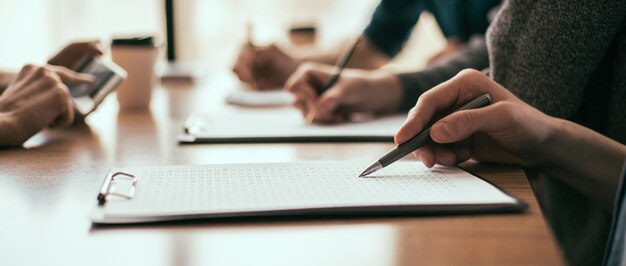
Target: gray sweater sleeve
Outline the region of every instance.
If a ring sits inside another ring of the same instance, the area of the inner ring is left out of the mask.
[[[490,55],[491,76],[494,80],[510,90],[521,99],[549,115],[572,120],[579,112],[593,115],[597,120],[608,116],[598,111],[585,109],[606,106],[607,97],[599,95],[607,92],[601,90],[602,84],[592,84],[598,81],[605,83],[613,78],[598,68],[602,65],[611,65],[612,58],[607,58],[606,53],[625,19],[626,1],[587,1],[583,0],[567,1],[540,0],[529,4],[524,1],[506,1],[487,35]],[[586,122],[596,123],[593,118],[574,119],[596,130],[602,129]],[[584,106],[583,101],[592,102],[592,98],[599,98],[593,105]]]
[[[489,65],[488,54],[485,41],[482,37],[480,40],[472,43],[466,48],[450,59],[421,71],[404,73],[397,74],[403,89],[403,97],[401,103],[400,110],[408,110],[412,108],[421,94],[435,86],[451,78],[461,70],[469,68],[480,70],[487,68]]]

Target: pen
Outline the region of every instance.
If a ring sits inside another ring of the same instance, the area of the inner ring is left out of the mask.
[[[249,22],[246,25],[246,45],[249,45],[253,51],[253,58],[256,58],[256,49],[257,49],[254,44],[252,36],[253,28],[252,24],[253,23]],[[256,80],[256,75],[255,68],[254,66],[251,72],[252,76],[252,80],[250,85],[254,91],[258,90],[258,88]]]
[[[370,165],[367,169],[362,172],[358,177],[364,177],[385,167],[404,157],[431,141],[430,132],[431,127],[428,127],[406,142],[399,145],[395,148]],[[491,98],[488,94],[484,94],[479,96],[457,109],[455,112],[465,110],[476,109],[484,107],[492,103]]]
[[[343,70],[349,61],[361,40],[360,36],[355,41],[350,48],[343,53],[337,62],[335,67],[336,71],[330,78],[326,85],[321,91],[325,91],[332,87],[338,81]],[[311,109],[307,114],[305,118],[308,124],[312,124],[314,119],[316,115],[316,109]]]

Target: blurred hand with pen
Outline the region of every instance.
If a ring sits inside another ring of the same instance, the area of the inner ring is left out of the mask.
[[[292,57],[273,44],[269,46],[262,47],[256,46],[250,42],[247,42],[242,49],[234,66],[233,70],[240,80],[248,85],[253,89],[262,90],[281,89],[287,79],[296,69],[299,63]]]
[[[325,89],[328,82],[336,71],[335,67],[316,63],[303,63],[285,84],[285,89],[295,95],[294,106],[300,110],[305,118],[314,112],[313,121],[321,123],[336,123],[346,121],[352,113],[371,113],[375,114],[390,113],[398,110],[402,95],[402,90],[399,81],[394,75],[381,71],[372,71],[353,69],[346,69],[334,85]]]
[[[305,62],[315,62],[330,65],[335,64],[338,59],[342,56],[343,49],[339,49],[330,51],[319,51],[306,55],[293,55],[286,52],[274,43],[268,46],[258,46],[253,43],[251,33],[251,28],[249,27],[247,33],[247,39],[238,56],[232,70],[242,82],[248,84],[251,89],[258,90],[263,90],[282,89],[285,85],[289,77]],[[352,68],[367,69],[376,69],[384,65],[389,60],[367,37],[362,36],[361,44],[359,48],[355,53],[348,66]]]

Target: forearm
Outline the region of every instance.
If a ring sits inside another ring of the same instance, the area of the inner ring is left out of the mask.
[[[362,40],[347,64],[346,67],[350,68],[365,69],[377,69],[385,65],[390,59],[376,47],[367,37],[363,36]],[[316,52],[311,54],[298,56],[299,62],[311,61],[330,65],[334,65],[342,54],[348,49],[347,45],[341,45],[341,48],[336,49],[329,51]],[[352,46],[352,43],[347,44]]]
[[[620,177],[620,171],[626,158],[626,146],[601,135],[589,129],[568,121],[554,118],[554,132],[541,147],[540,155],[530,163],[530,167],[547,173],[578,190],[605,209],[611,211],[613,207],[616,190]]]
[[[472,68],[472,69],[481,70],[489,66],[488,54],[486,44],[483,39],[483,42],[478,43],[462,51],[451,59],[424,70],[414,72],[397,74],[403,88],[403,100],[400,109],[407,110],[413,107],[421,94],[439,84],[450,79],[463,69]]]

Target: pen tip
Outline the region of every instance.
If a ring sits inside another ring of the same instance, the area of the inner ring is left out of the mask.
[[[376,161],[363,171],[359,176],[359,177],[363,177],[367,176],[372,173],[377,171],[378,170],[383,168],[382,164],[378,161]]]

